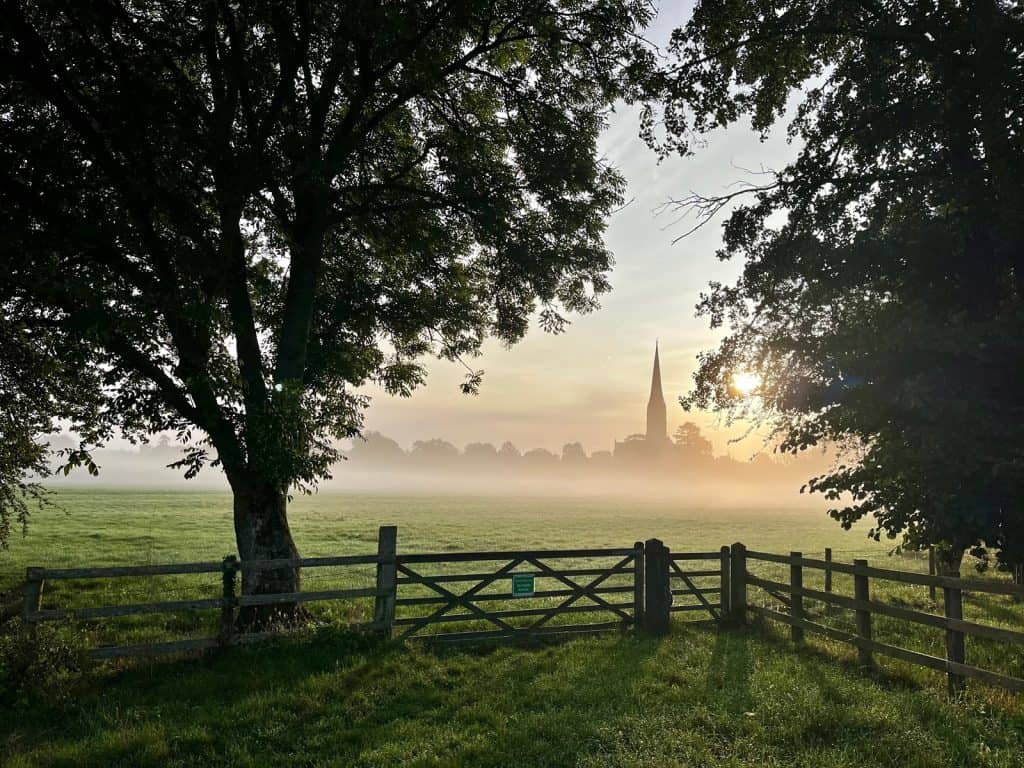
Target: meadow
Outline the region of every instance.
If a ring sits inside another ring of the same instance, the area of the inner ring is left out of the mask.
[[[871,542],[866,535],[869,524],[862,524],[847,532],[822,512],[805,509],[691,509],[667,500],[594,497],[488,497],[324,493],[293,498],[289,514],[293,534],[303,556],[374,552],[379,525],[397,524],[400,552],[482,550],[513,543],[524,548],[593,547],[628,547],[635,541],[658,537],[674,550],[718,549],[739,540],[752,549],[786,552],[797,550],[820,553],[831,545],[837,559],[870,558],[879,564],[892,562],[888,556],[895,542]],[[67,488],[55,494],[56,506],[34,514],[29,536],[13,535],[9,550],[0,553],[0,591],[23,578],[26,565],[52,567],[113,564],[138,564],[216,560],[235,551],[230,494],[210,491],[89,489]],[[899,557],[899,568],[922,568],[920,556]]]
[[[449,648],[373,640],[344,632],[345,623],[367,617],[369,604],[349,601],[318,612],[318,627],[263,645],[230,650],[203,658],[105,664],[63,700],[22,699],[0,713],[0,747],[9,766],[93,765],[596,766],[900,766],[1024,766],[1024,699],[974,684],[961,702],[947,700],[943,675],[885,659],[872,671],[857,668],[853,650],[814,637],[797,649],[780,626],[726,631],[677,619],[669,637],[656,639],[616,633],[543,647]],[[805,510],[682,509],[672,503],[631,499],[442,497],[323,494],[295,499],[291,514],[294,535],[303,556],[375,552],[378,525],[397,524],[399,552],[479,550],[499,548],[620,547],[657,536],[676,551],[715,549],[738,540],[752,549],[819,556],[827,545],[841,562],[863,557],[882,567],[924,571],[927,562],[917,554],[888,555],[894,543],[869,541],[866,526],[846,532],[823,514]],[[0,590],[13,588],[29,564],[49,567],[217,560],[234,550],[229,495],[209,492],[89,490],[61,490],[60,505],[35,517],[30,534],[0,554]],[[216,594],[219,578],[175,577],[134,582],[98,580],[48,590],[43,603],[53,607]],[[126,618],[92,639],[120,641],[209,632],[215,616]],[[878,617],[876,639],[942,655],[942,632]],[[1024,627],[1024,610],[1003,596],[967,596],[966,616],[1000,626]],[[969,639],[970,662],[1024,677],[1024,654],[1017,648]],[[924,587],[896,585],[874,597],[939,613]],[[323,583],[369,583],[371,571],[341,574],[307,572],[305,589]],[[850,616],[839,612],[814,618],[841,626]],[[835,591],[850,595],[852,587],[837,574]],[[773,576],[770,563],[756,570]]]

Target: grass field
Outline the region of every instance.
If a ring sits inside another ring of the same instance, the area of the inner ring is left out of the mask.
[[[0,763],[13,766],[89,765],[588,766],[899,766],[1024,766],[1024,699],[974,685],[963,702],[947,702],[942,675],[886,660],[871,674],[855,667],[852,650],[815,638],[798,650],[776,630],[725,631],[678,622],[669,637],[656,640],[617,634],[541,648],[439,649],[358,638],[331,627],[367,616],[365,602],[340,604],[319,614],[326,627],[270,643],[204,658],[103,667],[69,702],[23,701],[0,715]],[[353,496],[325,495],[297,499],[292,509],[293,529],[302,555],[373,553],[380,524],[397,524],[400,552],[506,548],[619,547],[657,535],[674,550],[714,549],[737,540],[759,550],[816,554],[831,545],[838,561],[866,557],[874,564],[908,570],[924,569],[920,556],[886,557],[889,546],[868,541],[865,529],[846,533],[823,515],[800,511],[683,510],[666,503],[632,501]],[[233,550],[229,496],[214,493],[63,491],[59,498],[67,513],[51,510],[36,517],[31,534],[0,555],[0,585],[14,585],[27,565],[59,566],[215,560]],[[93,581],[47,591],[47,606],[98,604],[216,594],[218,578],[179,577],[128,584],[121,580]],[[209,633],[214,616],[121,620],[101,642]],[[941,632],[877,618],[876,639],[942,655]],[[1024,624],[1024,610],[1001,597],[968,596],[964,610],[973,619],[1020,629]],[[1024,677],[1022,650],[969,639],[969,662]],[[874,596],[935,612],[923,587],[892,587]],[[325,583],[368,583],[370,571],[306,575],[306,589]],[[841,626],[850,616],[841,613],[819,619]],[[849,595],[852,587],[837,575],[836,590]]]
[[[749,548],[783,551],[821,552],[827,545],[833,547],[837,557],[884,558],[893,544],[868,541],[866,525],[847,533],[823,514],[804,510],[691,510],[667,502],[595,498],[513,498],[347,495],[329,493],[295,498],[289,512],[294,535],[303,556],[375,551],[377,528],[384,524],[398,525],[400,551],[436,551],[492,548],[498,541],[524,547],[629,546],[635,541],[658,536],[674,550],[715,549],[741,539]],[[62,490],[57,498],[64,511],[50,509],[36,515],[28,538],[14,537],[10,551],[0,553],[0,581],[22,578],[25,565],[59,566],[77,564],[172,562],[219,558],[234,551],[230,495],[211,492],[88,490]]]

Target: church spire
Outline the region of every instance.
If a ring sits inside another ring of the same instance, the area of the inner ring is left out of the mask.
[[[652,375],[650,395],[647,407],[647,426],[646,437],[648,441],[657,442],[667,440],[667,411],[662,389],[658,344],[656,340],[656,347]]]
[[[660,367],[658,342],[656,340],[656,346],[653,367],[650,396],[652,401],[655,399],[663,403],[664,402],[662,390]]]

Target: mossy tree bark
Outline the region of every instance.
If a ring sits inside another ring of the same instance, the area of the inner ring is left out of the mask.
[[[245,564],[249,562],[271,560],[292,560],[299,557],[290,529],[287,517],[287,493],[263,482],[242,480],[232,482],[234,497],[234,527],[242,568],[241,595],[287,594],[298,592],[301,587],[300,569],[296,567],[283,567],[264,570],[245,570]],[[243,607],[239,614],[239,628],[244,631],[260,631],[272,626],[293,624],[306,619],[305,614],[297,603],[281,603],[272,605]]]

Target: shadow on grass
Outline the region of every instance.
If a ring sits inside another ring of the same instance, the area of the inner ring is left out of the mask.
[[[151,664],[108,675],[67,709],[47,708],[41,701],[32,705],[31,717],[4,717],[13,727],[2,739],[31,765],[139,766],[173,764],[261,765],[281,759],[301,764],[378,765],[415,764],[443,756],[452,764],[507,766],[510,755],[518,755],[522,765],[567,764],[596,740],[599,730],[630,707],[629,690],[659,643],[629,636],[597,640],[577,640],[549,646],[463,649],[406,645],[322,631],[311,637],[279,640],[206,658]]]
[[[519,766],[570,766],[605,742],[604,733],[636,709],[632,690],[661,644],[656,640],[612,634],[599,639],[578,639],[542,646],[461,648],[429,646],[410,649],[414,669],[391,670],[407,674],[405,681],[377,688],[375,696],[338,706],[328,725],[306,721],[301,738],[311,743],[324,742],[345,765],[439,765],[508,766],[512,760]]]
[[[1010,596],[984,593],[976,593],[966,592],[963,598],[965,604],[974,607],[976,611],[984,616],[982,623],[989,623],[993,620],[1013,625],[1019,625],[1024,619],[1024,604],[1012,603]]]
[[[927,687],[910,675],[896,669],[882,668],[877,666],[865,667],[853,655],[851,647],[820,637],[809,635],[815,642],[832,643],[843,650],[838,652],[828,645],[820,646],[806,642],[798,646],[778,627],[763,621],[756,621],[745,632],[755,635],[757,640],[779,651],[810,659],[840,669],[847,674],[869,680],[886,690],[894,691],[920,690]]]
[[[203,730],[209,725],[218,727],[222,734],[230,732],[231,712],[251,698],[299,685],[309,678],[330,671],[348,670],[352,675],[396,655],[401,650],[394,644],[345,632],[325,630],[310,634],[268,641],[263,644],[195,657],[137,663],[127,668],[101,667],[92,678],[85,681],[74,701],[60,706],[45,700],[21,701],[11,711],[0,711],[0,743],[17,744],[21,750],[39,748],[49,753],[74,755],[74,759],[41,759],[40,764],[129,765],[161,765],[166,754],[152,748],[165,732]],[[118,738],[104,738],[104,732],[119,731]]]
[[[851,755],[867,766],[880,744],[893,754],[901,751],[904,731],[915,728],[919,739],[965,759],[973,742],[984,740],[987,719],[960,714],[969,737],[939,733],[952,710],[939,696],[915,696],[919,684],[897,674],[864,671],[853,661],[813,646],[797,648],[776,632],[758,630],[724,631],[683,626],[664,639],[617,635],[525,648],[507,646],[458,648],[387,642],[328,631],[231,651],[207,659],[155,664],[111,675],[67,711],[35,709],[3,739],[17,765],[146,766],[154,765],[477,766],[481,768],[586,765],[756,765],[794,756],[793,765],[848,766]],[[1020,740],[1000,724],[995,745],[1014,749]],[[907,708],[903,731],[892,730],[902,706]],[[935,758],[919,765],[964,765]],[[819,753],[835,757],[815,763]]]
[[[749,644],[750,637],[741,633],[720,630],[716,633],[710,666],[705,679],[706,695],[723,710],[731,714],[741,714],[751,709],[753,705],[751,689],[752,663]]]

